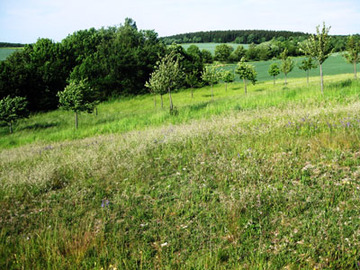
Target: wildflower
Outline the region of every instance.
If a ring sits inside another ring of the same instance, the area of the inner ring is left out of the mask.
[[[161,247],[164,247],[168,245],[168,243],[166,242],[162,244],[161,243]]]
[[[101,206],[102,208],[110,206],[109,205],[109,200],[105,199],[103,199],[102,202]]]

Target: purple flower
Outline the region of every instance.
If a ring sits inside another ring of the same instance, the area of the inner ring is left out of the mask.
[[[109,200],[105,199],[103,199],[101,205],[102,208],[110,206],[109,205]]]

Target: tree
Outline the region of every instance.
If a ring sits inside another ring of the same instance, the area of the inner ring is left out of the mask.
[[[234,82],[235,78],[235,77],[233,72],[226,70],[228,71],[223,71],[222,74],[222,79],[225,83],[225,89],[227,92],[227,84],[231,82]]]
[[[323,72],[322,65],[327,58],[329,57],[332,52],[331,43],[331,38],[328,33],[329,33],[331,27],[326,27],[324,22],[323,26],[320,32],[320,26],[316,26],[316,35],[311,35],[306,42],[300,44],[300,50],[309,56],[315,59],[318,63],[320,68],[321,87],[321,91],[323,95],[324,84],[323,79]]]
[[[98,103],[97,96],[95,92],[89,85],[86,80],[75,81],[73,79],[65,88],[65,89],[57,94],[59,98],[59,105],[66,110],[72,110],[75,114],[75,128],[78,129],[78,114],[84,111],[88,113],[92,113]]]
[[[228,61],[231,54],[233,50],[233,47],[226,44],[220,44],[215,47],[215,60],[219,61],[224,62]]]
[[[8,96],[0,100],[0,122],[4,122],[8,124],[9,126],[10,133],[13,133],[13,124],[19,119],[28,117],[29,113],[27,109],[27,105],[28,103],[24,97],[20,97],[16,96],[17,97],[12,98]]]
[[[358,39],[353,36],[349,36],[348,39],[346,47],[347,51],[344,55],[348,62],[353,64],[354,70],[354,78],[357,79],[357,75],[356,64],[359,62],[360,58],[360,43]]]
[[[187,74],[186,73],[185,79],[187,84],[190,85],[191,91],[191,98],[193,98],[193,88],[195,87],[198,82],[198,75],[196,71],[191,72],[193,73]]]
[[[294,67],[294,63],[292,59],[289,57],[288,56],[288,51],[286,48],[280,55],[280,56],[282,60],[281,67],[281,71],[284,73],[285,77],[285,86],[287,83],[287,74],[291,72],[292,71]]]
[[[232,53],[230,56],[229,60],[232,62],[238,62],[245,56],[246,52],[245,48],[241,45],[239,45]]]
[[[177,54],[173,51],[166,55],[159,61],[158,60],[157,66],[154,71],[151,75],[150,79],[147,85],[149,86],[153,86],[161,91],[166,89],[169,95],[170,109],[170,113],[172,113],[174,109],[172,99],[171,92],[179,86],[180,82],[183,77],[183,72],[180,67],[179,62],[179,58]]]
[[[277,77],[280,73],[280,69],[277,63],[272,63],[269,68],[268,71],[269,75],[273,77],[274,81],[274,86],[275,84],[276,75]]]
[[[213,85],[219,82],[220,78],[220,74],[214,66],[206,66],[205,71],[203,71],[201,76],[203,81],[211,85],[211,93],[212,99],[214,98],[213,87]]]
[[[201,52],[203,61],[204,63],[209,64],[213,63],[213,57],[210,51],[205,49],[204,48]]]
[[[256,80],[257,74],[253,65],[246,63],[245,62],[244,57],[238,64],[236,69],[234,73],[239,74],[240,79],[243,79],[244,85],[245,94],[247,94],[247,81],[249,80],[254,84],[256,83],[257,79]]]
[[[312,69],[316,68],[317,66],[313,61],[313,59],[309,57],[310,58],[304,59],[302,61],[300,66],[299,64],[299,69],[306,71],[307,79],[307,85],[309,85],[309,71]]]

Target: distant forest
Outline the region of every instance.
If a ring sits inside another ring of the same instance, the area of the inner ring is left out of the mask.
[[[11,47],[23,47],[26,45],[18,43],[0,42],[0,43],[0,48]]]
[[[228,30],[226,31],[212,31],[187,33],[183,34],[179,34],[171,36],[163,37],[163,41],[167,44],[178,43],[208,43],[212,42],[221,43],[228,43],[232,42],[240,44],[252,44],[250,43],[258,44],[275,39],[282,41],[286,40],[292,37],[302,37],[302,39],[306,39],[309,35],[309,34],[301,32],[282,31],[262,30]]]

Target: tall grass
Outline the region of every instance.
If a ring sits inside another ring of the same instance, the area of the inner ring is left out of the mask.
[[[25,145],[0,151],[0,269],[263,269],[357,269],[360,261],[360,158],[359,146],[360,121],[359,82],[348,80],[345,76],[327,78],[326,94],[322,97],[317,82],[307,89],[305,80],[292,80],[287,87],[265,83],[256,86],[245,96],[241,85],[233,84],[226,93],[223,85],[218,85],[215,91],[216,100],[211,103],[210,88],[199,89],[192,100],[188,91],[173,95],[180,114],[171,118],[167,110],[154,109],[151,95],[120,101],[114,100],[100,106],[98,116],[82,116],[79,134],[72,129],[72,115],[59,112],[38,115],[20,124],[16,132],[28,140],[17,139]],[[38,123],[39,127],[20,128]],[[17,138],[4,136],[8,140]],[[58,125],[50,126],[56,120]]]

